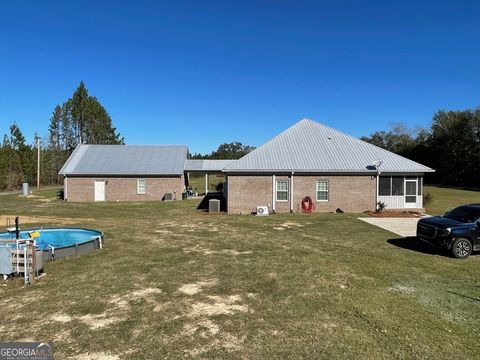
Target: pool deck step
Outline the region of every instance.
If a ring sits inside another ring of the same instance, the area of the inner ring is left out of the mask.
[[[36,280],[35,270],[36,264],[36,256],[37,252],[33,246],[27,246],[27,253],[25,257],[25,249],[13,249],[11,253],[11,260],[12,272],[23,274],[27,273],[30,284]]]
[[[12,258],[12,264],[17,264],[17,259],[13,257]],[[31,264],[33,263],[33,259],[31,256],[28,260],[28,263]],[[21,258],[19,259],[19,263],[23,264],[25,259]]]
[[[24,255],[24,251],[23,249],[21,250],[15,250],[15,249],[11,251],[12,256],[16,256],[17,255],[22,256]]]

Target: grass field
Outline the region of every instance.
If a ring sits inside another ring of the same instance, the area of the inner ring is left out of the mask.
[[[268,217],[211,215],[195,210],[198,201],[183,201],[167,203],[101,203],[79,204],[56,201],[52,190],[30,199],[22,199],[15,195],[0,197],[0,215],[21,215],[48,225],[74,224],[104,230],[106,238],[105,249],[74,258],[57,260],[46,265],[46,277],[34,285],[22,289],[21,279],[9,280],[0,289],[0,337],[1,341],[18,340],[54,341],[57,358],[104,359],[220,358],[239,359],[309,358],[325,359],[476,359],[480,353],[480,293],[479,254],[462,261],[438,254],[410,239],[398,239],[392,234],[358,220],[354,214],[275,215]],[[436,196],[432,209],[443,211],[457,195],[455,190],[429,189]]]
[[[424,191],[429,193],[433,195],[433,202],[427,208],[427,213],[435,215],[440,215],[460,204],[476,203],[480,203],[480,191],[471,191],[437,187],[429,186],[425,186]]]

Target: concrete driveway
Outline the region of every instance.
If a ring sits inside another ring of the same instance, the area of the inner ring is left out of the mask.
[[[357,218],[360,220],[376,226],[396,234],[403,237],[416,236],[416,229],[417,223],[420,218],[383,218],[369,217],[367,218]]]

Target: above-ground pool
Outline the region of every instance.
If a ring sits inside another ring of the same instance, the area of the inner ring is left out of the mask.
[[[94,250],[102,248],[104,234],[96,230],[80,228],[33,228],[20,231],[20,240],[28,240],[34,237],[36,244],[35,259],[36,257],[36,272],[43,270],[43,262],[59,258],[77,255],[90,252]],[[0,233],[0,274],[6,276],[12,273],[24,272],[22,263],[19,263],[19,256],[16,249],[17,244],[15,231]],[[24,248],[24,241],[19,247],[20,253]]]
[[[34,228],[20,231],[20,238],[25,240],[30,239],[29,234],[35,232],[40,234],[35,238],[37,250],[43,252],[43,256],[45,260],[50,260],[54,258],[59,258],[87,253],[96,249],[101,248],[103,240],[103,232],[91,229],[77,228]],[[12,248],[16,248],[15,232],[5,232],[0,234],[0,246],[8,246]]]

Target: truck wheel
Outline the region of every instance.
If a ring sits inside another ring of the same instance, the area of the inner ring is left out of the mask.
[[[455,258],[464,259],[468,257],[472,252],[472,247],[471,242],[467,239],[463,238],[459,238],[454,241],[454,242],[452,246],[452,253]]]

